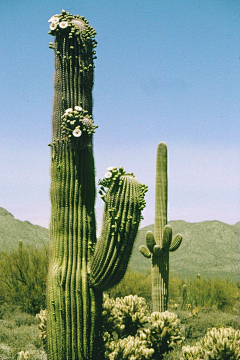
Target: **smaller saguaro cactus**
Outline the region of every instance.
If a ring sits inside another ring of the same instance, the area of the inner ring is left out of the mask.
[[[156,187],[155,194],[156,192],[155,205],[155,221],[154,234],[150,230],[146,234],[146,245],[141,245],[139,249],[144,256],[152,260],[151,272],[152,284],[152,299],[153,311],[158,311],[163,312],[167,310],[168,296],[169,268],[169,251],[172,252],[178,249],[182,241],[182,235],[178,234],[172,239],[172,227],[167,224],[168,179],[167,176],[167,147],[164,142],[160,142],[157,150],[156,173]]]

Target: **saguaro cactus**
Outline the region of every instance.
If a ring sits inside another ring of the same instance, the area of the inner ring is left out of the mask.
[[[169,251],[175,251],[180,245],[183,237],[179,234],[172,239],[172,227],[167,224],[167,213],[168,191],[167,162],[167,145],[162,141],[158,146],[157,153],[156,169],[155,210],[155,219],[154,234],[150,231],[147,232],[146,237],[146,245],[141,245],[139,249],[144,256],[152,259],[151,269],[152,291],[152,299],[153,311],[158,311],[162,312],[167,310],[168,296],[169,268]]]
[[[109,168],[101,185],[101,195],[105,203],[101,237],[96,246],[96,228],[94,207],[95,203],[95,177],[92,138],[96,128],[92,118],[92,96],[94,60],[96,43],[94,37],[96,33],[84,17],[74,16],[63,10],[61,14],[53,16],[50,20],[50,34],[55,36],[55,43],[49,43],[55,54],[54,96],[52,121],[51,166],[51,188],[50,193],[52,207],[50,233],[50,255],[47,294],[47,348],[49,360],[85,360],[98,359],[102,357],[101,323],[102,291],[117,283],[123,276],[128,262],[141,217],[141,212],[145,205],[144,196],[147,187],[140,184],[132,174],[128,174],[121,168]]]

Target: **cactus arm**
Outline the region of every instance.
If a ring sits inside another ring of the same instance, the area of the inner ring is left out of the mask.
[[[173,239],[170,246],[169,251],[171,251],[172,252],[177,250],[181,244],[182,240],[182,236],[181,234],[177,234]]]
[[[151,254],[152,255],[149,249],[149,248],[144,245],[141,245],[139,248],[139,250],[142,254],[144,256],[147,258],[151,258]]]
[[[172,240],[172,227],[170,225],[166,225],[164,228],[163,235],[162,246],[164,250],[164,251],[168,251]]]
[[[102,230],[100,238],[97,243],[92,262],[91,271],[91,285],[98,289],[105,290],[119,282],[124,275],[126,270],[131,253],[133,245],[141,218],[141,211],[145,205],[144,196],[146,190],[146,186],[140,184],[132,174],[126,174],[121,167],[118,173],[115,167],[112,174],[113,177],[111,185],[103,181],[101,184],[110,187],[103,198],[105,202],[104,217]]]
[[[153,249],[156,244],[154,237],[154,234],[150,231],[149,230],[146,234],[146,244],[151,253],[153,252]]]

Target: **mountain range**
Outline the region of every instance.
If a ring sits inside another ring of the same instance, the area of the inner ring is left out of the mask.
[[[205,221],[197,223],[190,223],[183,221],[170,221],[169,223],[173,229],[173,236],[180,232],[183,237],[182,243],[178,249],[174,252],[170,253],[170,270],[173,275],[182,278],[194,277],[199,273],[201,277],[212,278],[228,278],[229,280],[240,281],[240,221],[234,225],[230,225],[219,221]],[[24,246],[30,245],[40,247],[44,243],[49,243],[49,230],[38,225],[34,225],[27,221],[22,221],[15,219],[13,215],[3,208],[0,207],[0,252],[17,248],[18,241],[21,240]],[[139,246],[145,244],[145,235],[148,230],[154,231],[154,225],[149,225],[139,230],[135,242],[131,258],[129,264],[129,269],[144,272],[151,269],[151,263],[150,259],[146,259],[139,251]]]

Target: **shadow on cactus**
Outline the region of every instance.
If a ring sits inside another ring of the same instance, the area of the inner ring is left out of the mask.
[[[144,197],[147,187],[140,184],[133,174],[127,174],[121,167],[109,169],[104,179],[100,181],[102,197],[105,203],[101,236],[97,243],[96,238],[95,201],[96,196],[94,159],[92,145],[93,135],[97,127],[94,123],[92,116],[93,101],[92,96],[94,63],[96,42],[94,38],[96,33],[84,17],[74,16],[63,10],[61,14],[54,15],[50,20],[50,33],[56,40],[48,46],[54,50],[55,58],[54,92],[52,124],[51,161],[51,185],[50,194],[51,200],[50,253],[47,292],[47,351],[49,360],[73,359],[89,360],[102,358],[103,346],[101,335],[102,292],[120,281],[125,272],[141,218],[141,213],[145,205]]]
[[[167,224],[167,213],[168,191],[167,162],[167,145],[162,141],[158,146],[157,152],[156,171],[156,187],[155,191],[156,195],[155,202],[155,219],[154,234],[150,231],[147,232],[146,237],[146,246],[142,244],[139,248],[140,252],[146,257],[151,259],[152,296],[153,311],[158,311],[162,312],[167,310],[168,298],[169,268],[169,252],[172,252],[178,249],[182,241],[182,236],[179,234],[172,238],[172,227]]]

